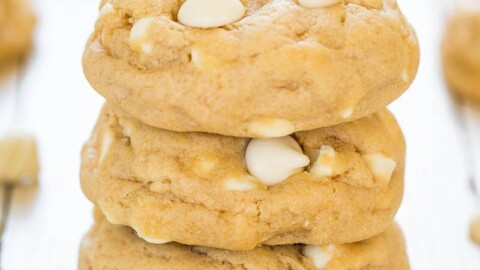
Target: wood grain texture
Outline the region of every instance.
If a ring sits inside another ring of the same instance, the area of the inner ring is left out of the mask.
[[[83,47],[96,19],[98,0],[75,1],[71,0],[35,0],[36,8],[39,18],[35,51],[31,58],[21,85],[26,97],[25,110],[30,126],[39,139],[42,168],[40,186],[16,189],[11,217],[7,228],[2,259],[4,270],[59,270],[76,269],[79,241],[91,224],[91,205],[81,193],[78,177],[80,149],[83,141],[87,139],[99,112],[102,101],[84,79],[80,64]],[[399,0],[404,12],[417,31],[421,44],[422,58],[419,73],[413,86],[405,95],[391,106],[405,132],[408,146],[405,200],[397,218],[406,235],[412,268],[422,270],[480,270],[480,250],[469,241],[468,228],[471,217],[480,209],[470,189],[467,157],[464,152],[461,125],[455,115],[455,108],[442,80],[439,46],[443,27],[445,11],[437,0],[412,1],[408,0]],[[470,125],[480,127],[480,121],[474,117]],[[470,135],[479,145],[480,136]],[[6,107],[0,106],[0,120]],[[0,102],[7,99],[0,94]],[[480,163],[473,167],[480,170]]]

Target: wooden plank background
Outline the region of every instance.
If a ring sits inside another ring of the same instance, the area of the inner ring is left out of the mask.
[[[57,270],[76,269],[79,241],[91,224],[91,205],[81,193],[78,177],[81,144],[88,138],[103,101],[91,88],[83,77],[81,59],[84,44],[97,16],[98,0],[34,0],[39,19],[36,41],[36,48],[20,81],[2,82],[2,88],[20,87],[26,97],[25,106],[21,109],[28,117],[28,126],[39,138],[42,167],[41,182],[38,187],[19,188],[15,190],[12,212],[7,228],[2,254],[2,270]],[[470,174],[480,174],[480,114],[478,109],[461,107],[460,111],[468,115],[469,138],[474,142],[469,146],[477,163],[470,167],[467,158],[461,125],[455,113],[455,107],[442,82],[439,47],[445,14],[441,1],[429,0],[416,1],[400,0],[400,4],[409,20],[415,27],[421,43],[422,59],[417,79],[409,92],[391,106],[405,132],[408,148],[405,200],[397,219],[401,224],[407,237],[409,253],[413,269],[432,270],[450,269],[480,270],[480,249],[471,243],[468,236],[468,226],[471,217],[480,210],[469,184]],[[6,111],[10,110],[8,90],[0,91],[0,127],[5,124]]]

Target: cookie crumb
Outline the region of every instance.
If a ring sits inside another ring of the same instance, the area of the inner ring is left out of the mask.
[[[479,245],[480,245],[480,215],[477,215],[472,221],[470,227],[470,236],[473,242],[474,242]]]

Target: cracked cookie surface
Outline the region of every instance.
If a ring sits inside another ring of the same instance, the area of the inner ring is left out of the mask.
[[[306,247],[302,245],[264,247],[244,252],[234,252],[195,246],[186,246],[172,243],[161,245],[155,245],[147,243],[138,238],[133,230],[126,227],[111,225],[97,212],[96,224],[84,239],[81,248],[79,264],[79,270],[167,270],[216,269],[245,270],[249,269],[278,270],[346,270],[408,270],[409,266],[405,250],[405,246],[402,234],[396,225],[392,225],[382,234],[366,241],[360,243],[332,246],[318,249],[320,253],[317,258],[309,256],[310,252],[305,252]]]
[[[459,11],[450,18],[446,30],[443,42],[443,66],[445,79],[451,90],[460,95],[480,102],[480,10],[474,11]]]
[[[5,61],[27,51],[32,46],[33,30],[36,20],[32,11],[28,5],[29,1],[25,0],[0,0],[0,61]]]
[[[178,11],[184,0],[109,0],[104,2],[104,7],[84,53],[84,70],[89,81],[98,92],[137,118],[152,126],[174,131],[200,131],[240,137],[280,137],[297,131],[310,130],[354,120],[378,111],[402,94],[414,79],[418,64],[418,45],[415,35],[393,0],[346,0],[326,8],[304,8],[295,0],[242,0],[247,13],[240,20],[222,27],[202,29],[185,26],[177,21]]]
[[[245,152],[250,139],[203,133],[179,133],[151,127],[137,120],[113,105],[106,104],[91,138],[84,146],[82,157],[81,180],[83,189],[88,198],[97,205],[112,223],[126,225],[135,229],[141,237],[152,242],[172,241],[190,245],[197,245],[236,250],[250,250],[261,244],[272,245],[299,243],[321,245],[350,243],[367,239],[384,231],[390,224],[399,206],[403,193],[405,143],[402,134],[393,116],[386,110],[353,122],[307,132],[297,132],[292,137],[301,147],[300,151],[318,153],[320,164],[313,155],[309,166],[280,183],[267,187],[250,175],[245,160]],[[324,159],[322,153],[332,153],[336,155],[329,154]]]

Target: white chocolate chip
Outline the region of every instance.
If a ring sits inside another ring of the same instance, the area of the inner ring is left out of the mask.
[[[401,78],[404,82],[408,83],[406,82],[409,82],[410,78],[409,80],[409,75],[407,71],[408,70],[404,70],[401,74]]]
[[[201,56],[203,56],[198,49],[194,48],[193,48],[191,52],[191,58],[193,63],[198,67],[203,67],[204,65],[204,58]]]
[[[127,137],[132,137],[133,131],[133,129],[131,125],[127,125],[123,126],[123,134]]]
[[[247,148],[246,155],[246,160],[248,171],[261,182],[267,186],[271,186],[282,182],[286,180],[291,176],[302,172],[304,169],[310,162],[309,158],[303,154],[302,150],[298,143],[290,136],[267,139],[255,139],[251,140]]]
[[[153,46],[150,42],[148,36],[148,30],[150,26],[156,19],[155,17],[146,17],[137,21],[133,26],[130,33],[130,45],[132,49],[138,52],[146,54],[150,54],[153,50]]]
[[[178,14],[178,18],[179,22],[185,25],[198,28],[207,28],[224,26],[237,21],[245,15],[245,8],[240,0],[224,0],[220,1],[216,0],[187,0],[181,7]]]
[[[165,244],[170,242],[172,241],[160,239],[156,239],[147,237],[139,236],[141,238],[147,242],[153,244],[162,245],[160,244]]]
[[[102,17],[114,11],[114,8],[112,4],[108,2],[101,8],[99,15],[99,17]]]
[[[396,162],[392,159],[385,156],[381,154],[367,154],[362,156],[363,157],[372,173],[376,181],[383,183],[389,183],[392,177],[394,171],[397,166]]]
[[[98,156],[98,152],[95,148],[91,147],[88,147],[87,149],[86,156],[88,160],[92,160],[96,158]]]
[[[333,169],[335,161],[336,152],[335,152],[334,148],[328,145],[323,145],[320,150],[319,149],[316,156],[310,156],[314,162],[309,172],[314,176],[327,177],[333,175]]]
[[[147,236],[146,234],[137,231],[137,235],[144,240],[149,243],[154,244],[158,244],[158,245],[167,243],[171,242],[170,240],[160,239],[155,237]]]
[[[106,39],[107,41],[106,37],[107,38],[106,34],[106,30],[104,29],[103,29],[101,35],[101,44],[105,46],[106,44]]]
[[[200,51],[200,50],[196,48],[192,48],[191,55],[192,63],[199,68],[205,70],[210,70],[219,66],[222,63],[218,59],[212,56]]]
[[[344,110],[341,114],[342,118],[347,119],[348,119],[353,115],[354,109],[352,108],[351,108]]]
[[[91,50],[96,53],[105,53],[105,51],[104,47],[100,41],[97,40],[93,42],[92,43],[89,48]]]
[[[225,190],[236,191],[243,191],[250,190],[256,188],[256,184],[255,183],[256,179],[250,176],[245,176],[240,178],[230,178],[226,179],[224,186]]]
[[[212,160],[203,159],[195,162],[196,170],[197,171],[201,173],[207,174],[211,172],[216,166],[216,162]]]
[[[303,226],[304,228],[308,228],[310,225],[310,220],[306,219],[304,222]]]
[[[304,255],[312,260],[315,267],[320,270],[327,266],[330,261],[332,257],[332,254],[334,250],[334,246],[330,245],[325,247],[319,247],[310,245],[306,245],[304,248],[303,253]]]
[[[299,0],[299,4],[304,7],[309,8],[322,8],[327,7],[340,3],[340,0]]]
[[[105,133],[103,136],[101,145],[101,149],[100,153],[99,162],[102,163],[107,155],[109,151],[110,147],[113,142],[114,138],[113,132],[109,130],[105,132]]]
[[[263,119],[257,120],[251,123],[248,130],[254,134],[259,137],[266,138],[270,138],[281,137],[289,135],[295,132],[294,126],[290,122],[286,120],[280,119],[265,118]]]
[[[141,48],[143,53],[147,54],[151,54],[153,51],[153,45],[149,44],[143,44]]]

